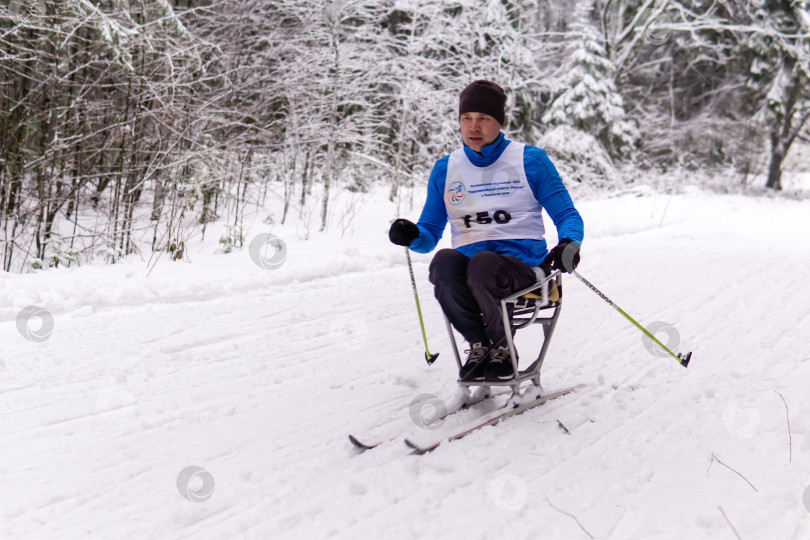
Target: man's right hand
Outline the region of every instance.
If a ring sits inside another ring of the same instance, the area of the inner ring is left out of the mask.
[[[403,246],[409,246],[413,240],[419,236],[419,230],[417,226],[409,220],[403,219],[396,219],[392,224],[389,231],[389,238],[392,243]]]

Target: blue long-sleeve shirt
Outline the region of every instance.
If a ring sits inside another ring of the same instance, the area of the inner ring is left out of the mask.
[[[549,215],[557,229],[559,238],[567,238],[581,244],[584,236],[584,224],[560,178],[559,174],[544,151],[526,144],[523,159],[526,176],[534,196]],[[445,156],[436,162],[429,178],[427,199],[417,224],[420,234],[408,247],[412,250],[419,253],[428,253],[435,248],[442,235],[448,220],[444,199],[446,178],[449,156]],[[469,257],[483,251],[491,251],[518,258],[529,266],[537,266],[546,258],[548,251],[545,240],[527,239],[486,240],[458,247],[457,251]],[[482,148],[480,155],[464,144],[465,155],[477,167],[487,167],[497,160],[510,142],[502,134],[491,144]]]

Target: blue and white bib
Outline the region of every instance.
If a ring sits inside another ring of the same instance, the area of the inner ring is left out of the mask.
[[[450,153],[446,178],[444,200],[451,228],[453,248],[483,241],[510,239],[544,239],[544,227],[542,215],[542,207],[533,194],[526,177],[523,158],[525,145],[510,141],[508,146],[494,163],[486,167],[478,167],[471,163],[462,148]]]

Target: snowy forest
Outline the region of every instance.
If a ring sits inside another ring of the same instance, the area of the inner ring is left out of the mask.
[[[338,190],[361,192],[383,183],[392,201],[400,201],[406,187],[423,184],[435,160],[458,146],[457,93],[475,78],[496,80],[508,93],[506,136],[546,149],[568,185],[589,185],[601,189],[632,181],[632,171],[732,170],[742,186],[754,175],[765,175],[767,188],[781,191],[783,163],[798,141],[808,141],[810,106],[810,7],[805,0],[579,0],[575,3],[532,0],[201,0],[4,0],[0,10],[0,217],[3,271],[16,272],[102,260],[113,263],[132,253],[182,259],[187,230],[216,221],[226,222],[228,233],[219,240],[225,249],[245,244],[242,216],[248,206],[262,204],[269,191],[283,196],[282,223],[295,213],[311,212],[321,230],[330,226],[331,201]]]

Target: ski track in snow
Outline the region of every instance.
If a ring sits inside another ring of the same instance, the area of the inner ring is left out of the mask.
[[[379,194],[359,217],[354,238],[289,242],[289,259],[279,271],[261,271],[243,253],[204,257],[192,264],[161,263],[148,279],[143,265],[82,268],[1,279],[0,430],[2,434],[0,536],[18,538],[483,538],[718,539],[741,538],[810,539],[810,513],[801,498],[810,481],[807,388],[810,383],[810,250],[805,236],[810,220],[809,203],[689,192],[676,196],[621,197],[577,204],[587,224],[581,273],[644,326],[660,320],[675,329],[673,350],[695,352],[688,370],[647,350],[639,332],[576,279],[565,277],[563,310],[542,374],[547,392],[580,382],[584,388],[421,456],[410,455],[401,438],[428,438],[473,416],[464,411],[434,432],[417,427],[408,407],[420,393],[452,399],[457,368],[427,276],[429,256],[414,255],[414,266],[431,352],[442,352],[436,364],[428,368],[403,255],[384,238],[393,207]],[[24,340],[13,321],[22,306],[40,304],[55,315],[55,333],[42,344]],[[216,481],[210,499],[195,503],[182,497],[175,481],[187,466],[201,466]],[[517,333],[524,362],[536,354],[539,327]],[[348,442],[350,432],[367,442],[396,435],[397,439],[359,455]],[[792,441],[789,445],[785,406],[777,392],[788,402]]]

